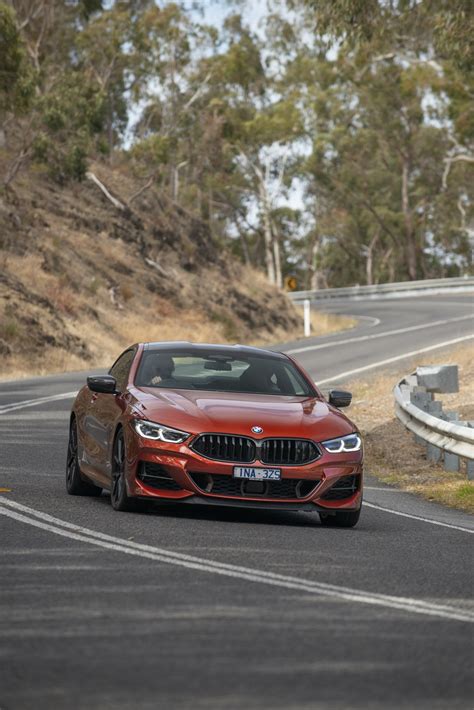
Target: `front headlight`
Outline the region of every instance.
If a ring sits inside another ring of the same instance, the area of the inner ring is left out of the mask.
[[[144,438],[154,440],[162,441],[168,443],[183,443],[190,435],[189,433],[178,430],[156,423],[144,420],[134,420],[134,427],[137,433]]]
[[[330,453],[355,452],[360,450],[362,442],[360,436],[355,433],[346,436],[321,442],[323,447]]]

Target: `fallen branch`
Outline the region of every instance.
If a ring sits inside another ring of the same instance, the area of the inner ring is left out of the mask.
[[[145,184],[141,187],[134,193],[132,195],[128,200],[128,205],[130,206],[132,202],[140,196],[140,195],[151,187],[155,179],[155,174],[153,173],[149,178]]]
[[[96,184],[108,200],[118,209],[122,210],[122,211],[126,209],[125,205],[120,202],[117,198],[113,197],[103,183],[97,178],[95,174],[91,172],[87,172],[86,177]]]
[[[173,278],[179,280],[179,275],[177,271],[172,266],[166,269],[157,262],[145,256],[144,259],[145,263],[158,271],[159,273],[167,278]]]

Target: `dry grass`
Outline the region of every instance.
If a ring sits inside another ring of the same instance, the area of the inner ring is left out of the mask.
[[[138,199],[127,214],[117,211],[89,181],[59,187],[37,169],[19,174],[7,209],[0,208],[0,379],[99,367],[110,364],[125,347],[136,341],[188,340],[197,342],[248,343],[263,345],[302,338],[303,321],[293,304],[277,289],[268,284],[263,274],[250,266],[244,266],[213,240],[205,223],[163,201],[161,193],[151,190]],[[122,201],[139,187],[134,178],[106,165],[94,165],[92,169]],[[313,314],[313,333],[322,335],[350,327],[354,322],[344,317]]]
[[[468,481],[464,470],[459,473],[446,472],[443,467],[427,460],[424,447],[415,443],[414,438],[395,417],[392,390],[397,381],[421,364],[458,364],[460,376],[460,393],[435,396],[443,401],[444,410],[452,409],[459,412],[462,419],[474,420],[474,367],[472,346],[464,346],[443,354],[434,354],[419,356],[408,365],[391,370],[370,379],[358,380],[348,384],[346,388],[353,392],[353,405],[350,412],[351,418],[357,423],[364,435],[367,471],[382,481],[440,503],[474,513],[474,482]]]
[[[108,367],[125,347],[135,342],[182,340],[195,342],[229,343],[225,322],[209,320],[205,313],[192,308],[184,312],[177,312],[172,305],[153,295],[144,310],[133,310],[127,301],[123,310],[101,309],[100,299],[109,299],[105,289],[98,288],[97,309],[101,311],[101,320],[106,320],[106,327],[100,326],[88,318],[81,317],[68,319],[69,332],[86,340],[94,356],[91,362],[61,348],[46,348],[40,353],[14,354],[3,360],[1,380],[97,368]],[[313,329],[321,335],[351,327],[351,320],[342,316],[326,316],[326,314],[313,313]],[[58,297],[58,307],[61,307],[64,315],[68,315],[66,305],[69,308],[74,304],[75,313],[80,313],[86,302],[76,294],[71,292],[71,300],[63,300],[64,305],[59,306],[59,298],[69,298],[69,290],[61,291]],[[282,329],[275,329],[273,341],[285,341],[293,335]],[[43,274],[39,275],[42,282],[47,282],[50,296],[55,296],[55,277],[45,279]],[[252,339],[249,344],[264,345],[269,343],[270,337]]]
[[[346,316],[315,311],[312,307],[311,312],[311,336],[323,336],[353,328],[357,323],[357,319]],[[301,314],[301,330],[303,333],[303,306],[296,305],[296,310]]]

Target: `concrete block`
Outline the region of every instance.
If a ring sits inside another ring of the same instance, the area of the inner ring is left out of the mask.
[[[446,471],[459,472],[460,465],[459,456],[450,452],[445,451],[444,456],[444,468]]]
[[[400,386],[400,391],[404,402],[408,402],[410,401],[412,389],[408,386],[404,384],[403,384],[401,385]]]
[[[427,459],[434,462],[438,462],[441,460],[442,450],[436,446],[428,442],[427,447]]]
[[[441,416],[443,420],[451,422],[455,422],[461,425],[463,425],[463,423],[459,421],[459,413],[452,411],[444,411]]]
[[[467,476],[468,480],[474,480],[474,460],[467,460],[466,462]]]
[[[438,401],[428,402],[425,406],[424,411],[427,413],[439,418],[443,418],[442,402]]]
[[[433,402],[433,393],[421,392],[412,390],[410,393],[410,402],[415,406],[427,412],[426,407]]]
[[[418,367],[416,373],[419,385],[426,387],[427,391],[435,393],[451,393],[459,391],[458,365],[442,365],[440,366],[426,366]]]

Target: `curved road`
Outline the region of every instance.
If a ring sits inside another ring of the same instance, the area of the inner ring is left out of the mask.
[[[70,398],[48,399],[76,390],[84,382],[84,373],[0,383],[0,533],[1,537],[0,678],[0,708],[68,709],[243,708],[348,709],[363,708],[472,708],[473,688],[471,668],[474,612],[472,600],[472,517],[429,503],[387,487],[368,477],[363,516],[355,530],[321,528],[317,515],[193,507],[152,507],[144,514],[117,514],[111,510],[106,494],[97,499],[68,497],[64,489],[64,464]],[[324,386],[382,367],[429,360],[430,349],[465,339],[474,329],[472,296],[453,296],[330,304],[324,308],[362,317],[354,330],[285,345]]]

